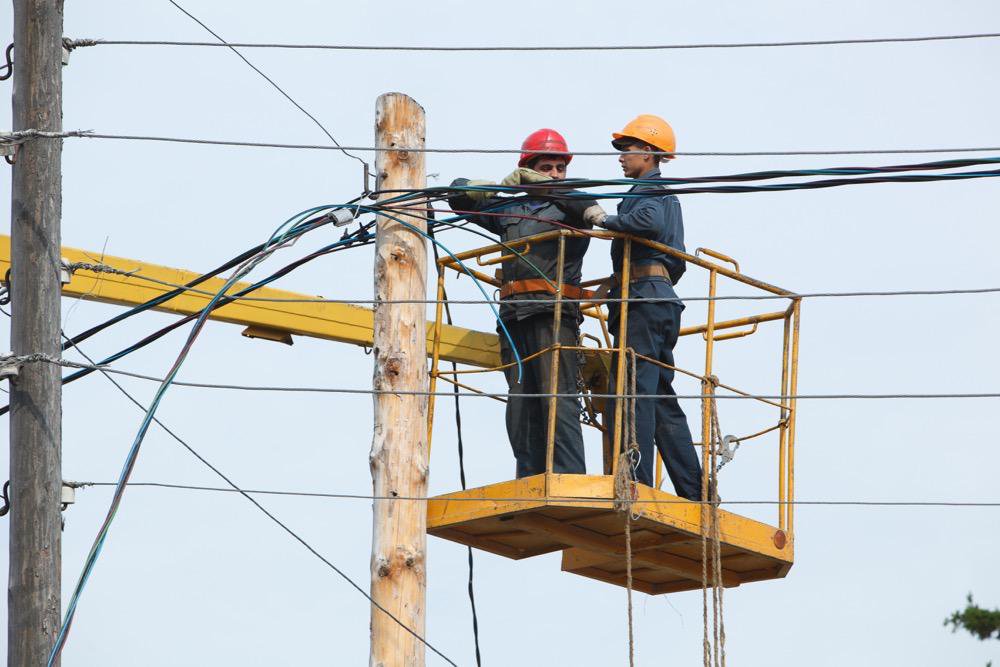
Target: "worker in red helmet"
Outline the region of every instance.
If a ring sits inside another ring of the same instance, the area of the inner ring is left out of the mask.
[[[501,181],[502,185],[521,189],[524,195],[502,197],[488,188],[496,183],[458,178],[451,185],[459,190],[448,199],[452,210],[507,242],[560,229],[559,223],[581,229],[589,228],[581,213],[596,202],[588,200],[586,206],[569,213],[563,201],[523,186],[564,179],[572,158],[562,134],[546,127],[525,138],[517,168]],[[502,363],[510,391],[505,413],[508,436],[516,461],[516,477],[521,478],[546,472],[547,427],[550,403],[548,398],[525,397],[520,394],[578,394],[579,358],[575,351],[560,351],[557,387],[549,386],[554,353],[546,353],[523,362],[520,378],[511,343],[499,327]],[[558,241],[550,240],[519,249],[521,256],[502,263],[500,316],[520,357],[525,359],[554,345],[554,299],[558,277]],[[557,399],[553,462],[554,473],[586,473],[579,401],[571,396]],[[588,236],[566,237],[562,296],[567,299],[581,299],[584,293],[580,286],[583,258],[589,244]],[[565,346],[578,346],[581,315],[578,304],[570,302],[562,306],[558,343]]]

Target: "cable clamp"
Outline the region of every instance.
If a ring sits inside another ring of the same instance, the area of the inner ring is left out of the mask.
[[[736,451],[740,445],[740,441],[736,436],[726,435],[722,440],[718,453],[720,461],[716,469],[716,473],[724,466],[734,460]]]
[[[332,222],[335,227],[342,227],[347,225],[354,221],[356,217],[355,213],[348,209],[338,209],[331,212],[329,216]]]

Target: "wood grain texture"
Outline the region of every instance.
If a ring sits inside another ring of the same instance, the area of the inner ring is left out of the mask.
[[[373,508],[373,537],[371,567],[371,590],[372,598],[418,635],[425,634],[426,568],[426,502],[420,501],[375,500]],[[427,396],[378,394],[374,396],[375,420],[370,462],[375,497],[426,497],[428,470],[426,431]],[[426,307],[422,304],[398,304],[374,307],[374,390],[427,390]],[[399,222],[382,216],[377,223],[375,259],[375,296],[377,300],[426,299],[427,253],[423,237]],[[423,108],[406,95],[391,93],[379,96],[376,108],[376,147],[424,147],[425,120]],[[371,612],[371,667],[423,667],[425,660],[424,644],[374,605]],[[426,175],[424,153],[378,152],[376,166],[380,189],[413,189],[425,187]],[[425,223],[416,217],[403,217],[407,223],[425,231]]]
[[[28,364],[10,384],[10,551],[8,588],[8,665],[33,667],[45,665],[60,626],[61,506],[61,380],[59,367],[51,364]],[[15,355],[39,353],[60,357],[60,286],[61,140],[37,140],[18,145],[13,170],[11,218],[11,267],[12,349]],[[62,0],[14,0],[14,83],[13,130],[35,128],[59,133],[62,128],[62,80],[61,75],[63,12]]]

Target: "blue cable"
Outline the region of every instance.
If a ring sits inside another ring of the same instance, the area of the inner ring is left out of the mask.
[[[216,304],[235,283],[268,255],[273,246],[281,243],[296,231],[296,226],[303,216],[307,216],[319,211],[341,207],[341,205],[327,205],[309,209],[288,219],[273,232],[256,258],[248,261],[249,266],[237,271],[214,296],[198,317],[180,353],[153,398],[130,448],[117,482],[112,503],[85,562],[84,567],[70,600],[63,622],[47,662],[48,667],[52,666],[60,654],[64,645],[83,591],[87,584],[106,541],[113,520],[118,510],[128,480],[134,468],[140,447],[161,401],[179,371],[208,316]]]
[[[457,258],[453,252],[433,237],[417,227],[377,207],[366,206],[360,205],[360,209],[382,215],[391,219],[426,238],[449,255],[473,281],[487,302],[510,345],[514,356],[518,371],[517,381],[521,383],[523,371],[523,364],[519,353],[511,335],[487,292],[483,288],[481,283],[462,261]]]

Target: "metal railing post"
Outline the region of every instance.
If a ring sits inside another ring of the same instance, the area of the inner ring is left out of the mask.
[[[429,376],[429,389],[427,419],[427,453],[429,461],[431,449],[434,415],[435,409],[435,395],[437,383],[440,357],[440,348],[445,288],[445,276],[444,269],[441,265],[437,265],[438,276],[436,297],[435,320],[433,331],[431,370]]]
[[[717,273],[715,269],[711,269],[709,279],[709,290],[708,294],[706,328],[704,336],[706,342],[704,375],[702,381],[702,465],[703,469],[702,490],[702,496],[703,502],[709,500],[710,458],[709,454],[712,446],[712,396],[714,392],[714,386],[710,379],[712,374],[714,338],[715,312],[715,301],[717,278]]]
[[[786,528],[786,521],[787,507],[785,503],[786,497],[786,473],[788,424],[789,419],[788,402],[788,383],[790,340],[790,331],[792,315],[792,307],[788,308],[784,321],[783,334],[781,379],[780,386],[780,403],[782,407],[780,413],[781,424],[779,428],[778,494],[778,526],[783,532]]]
[[[560,341],[565,259],[565,230],[561,230],[558,239],[556,290],[552,331],[552,341],[549,380],[549,408],[547,424],[546,449],[546,477],[545,488],[547,497],[549,492],[549,475],[553,474],[554,456],[554,444],[556,427],[558,403],[558,388],[559,366],[561,352]]]
[[[801,300],[795,298],[793,308],[792,343],[790,377],[790,393],[789,406],[790,412],[788,432],[787,477],[787,532],[790,539],[794,536],[794,453],[797,410],[796,405],[798,366],[800,311]]]
[[[631,260],[631,238],[625,236],[624,243],[622,267],[620,281],[620,301],[619,338],[617,349],[614,418],[614,426],[612,438],[612,460],[611,465],[612,475],[617,473],[618,460],[622,445],[622,435],[624,431],[622,424],[624,410],[622,397],[624,393],[625,379],[625,354],[627,347],[627,323],[629,303],[629,295]]]

